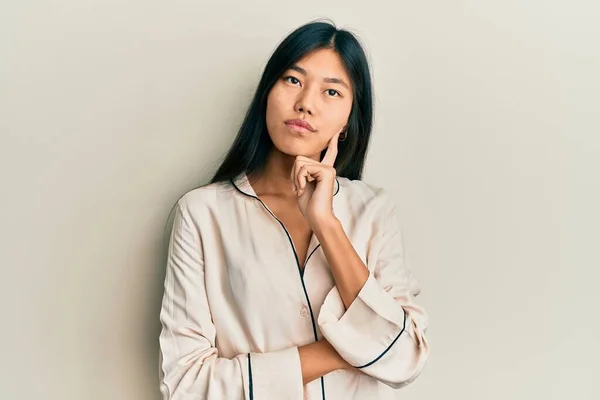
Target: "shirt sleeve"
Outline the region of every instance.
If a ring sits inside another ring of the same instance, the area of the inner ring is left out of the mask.
[[[415,297],[420,293],[420,286],[411,271],[407,256],[404,250],[402,233],[397,218],[395,205],[384,190],[380,189],[383,212],[374,232],[372,248],[368,257],[367,265],[370,271],[368,278],[355,299],[346,311],[336,286],[327,294],[318,317],[318,323],[324,336],[346,361],[363,372],[394,388],[404,387],[416,379],[421,373],[429,353],[429,348],[425,334],[429,320],[424,309],[415,303]]]
[[[303,384],[298,347],[292,347],[271,352],[241,354],[231,359],[219,357],[219,352],[215,345],[216,334],[204,284],[204,260],[200,234],[183,199],[178,202],[168,248],[167,267],[160,318],[162,326],[159,340],[160,350],[160,390],[164,400],[237,399],[285,399],[303,400]]]

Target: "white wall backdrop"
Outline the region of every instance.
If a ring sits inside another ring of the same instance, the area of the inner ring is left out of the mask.
[[[358,33],[366,44],[373,65],[376,96],[376,124],[364,180],[391,189],[400,208],[409,251],[423,289],[421,301],[429,310],[431,358],[420,379],[399,392],[398,399],[600,399],[600,325],[598,319],[600,268],[600,122],[600,27],[600,6],[594,1],[319,1],[289,2],[46,0],[3,1],[0,7],[0,182],[1,326],[0,399],[158,400],[158,319],[164,274],[165,226],[171,207],[182,193],[206,181],[231,143],[266,60],[281,39],[294,28],[315,18],[328,17]]]

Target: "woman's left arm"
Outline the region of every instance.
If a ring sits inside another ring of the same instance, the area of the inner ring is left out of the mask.
[[[404,251],[402,233],[397,220],[396,208],[386,191],[380,188],[375,198],[382,207],[368,258],[367,267],[355,250],[338,219],[333,215],[315,221],[313,228],[330,266],[336,285],[327,295],[318,317],[318,323],[324,336],[345,360],[359,370],[394,388],[406,386],[417,378],[421,373],[429,353],[429,348],[425,336],[428,320],[425,310],[414,302],[414,298],[420,293],[420,288],[409,267]]]
[[[423,308],[414,303],[420,289],[408,266],[403,246],[402,234],[396,217],[396,207],[385,190],[376,189],[373,205],[379,207],[376,213],[375,229],[366,262],[368,266],[363,263],[333,212],[333,192],[336,173],[334,166],[338,151],[337,144],[339,133],[330,139],[326,152],[321,162],[302,156],[297,156],[289,176],[298,195],[298,205],[303,215],[309,222],[321,245],[332,272],[336,284],[327,295],[318,316],[318,323],[324,336],[343,359],[356,368],[394,388],[406,386],[420,375],[430,350],[425,337],[428,319]]]

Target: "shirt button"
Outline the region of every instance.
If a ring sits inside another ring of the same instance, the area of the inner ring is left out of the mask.
[[[308,311],[306,307],[302,307],[300,311],[301,316],[306,317],[308,315]]]

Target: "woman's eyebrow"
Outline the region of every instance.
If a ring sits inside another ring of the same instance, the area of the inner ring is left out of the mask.
[[[349,87],[342,79],[338,78],[324,78],[323,81],[329,83],[333,83],[340,84],[348,89],[349,89]],[[307,75],[307,71],[304,69],[296,65],[294,65],[290,67],[290,69],[296,71],[301,74],[305,76]]]

